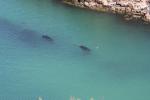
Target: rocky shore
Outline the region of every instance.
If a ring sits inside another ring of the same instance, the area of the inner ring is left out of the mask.
[[[88,8],[94,10],[108,12],[110,12],[118,14],[124,15],[124,18],[127,20],[131,20],[135,19],[137,20],[141,20],[145,22],[149,22],[150,24],[150,0],[64,0],[63,2],[68,4],[84,8]]]

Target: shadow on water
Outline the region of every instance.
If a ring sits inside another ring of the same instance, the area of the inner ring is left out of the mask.
[[[6,19],[0,18],[0,31],[1,37],[4,37],[2,39],[10,41],[13,41],[17,39],[17,34],[15,33],[19,33],[17,32],[21,31],[21,27],[14,24],[10,21]]]
[[[0,32],[0,34],[3,34],[1,35],[6,37],[5,38],[11,38],[12,41],[12,39],[15,40],[19,41],[20,43],[22,42],[23,44],[27,44],[28,46],[35,47],[42,45],[46,45],[51,44],[51,41],[45,41],[42,37],[43,34],[39,32],[35,31],[31,29],[24,29],[22,26],[16,25],[12,23],[8,20],[4,19],[1,18],[0,21],[0,30],[3,32]],[[11,40],[9,39],[7,39],[9,40]]]
[[[45,35],[45,33],[40,32],[30,29],[25,29],[21,26],[16,25],[12,23],[8,20],[4,19],[0,19],[0,30],[9,31],[8,33],[1,33],[0,31],[0,34],[2,34],[6,35],[5,40],[8,40],[9,41],[8,37],[9,35],[11,39],[16,42],[17,40],[20,46],[21,45],[22,45],[28,48],[40,48],[42,46],[44,50],[45,48],[45,47],[49,49],[51,49],[48,47],[52,47],[55,51],[55,53],[59,54],[60,56],[63,50],[63,54],[65,54],[69,56],[74,55],[73,53],[77,54],[79,56],[85,56],[90,54],[90,53],[84,50],[80,50],[80,48],[76,45],[72,45],[74,44],[69,43],[69,41],[67,41],[60,39],[56,37],[56,41],[55,43],[54,38],[49,35]],[[51,45],[54,44],[56,45]],[[44,39],[43,37],[44,35]]]
[[[17,33],[18,35],[18,39],[22,41],[22,42],[32,46],[34,47],[35,46],[39,46],[37,45],[41,42],[39,42],[40,39],[39,35],[41,34],[39,34],[35,31],[27,29],[25,29]]]
[[[14,32],[16,32],[20,30],[20,27],[5,19],[1,18],[0,19],[0,29],[2,30],[6,30]]]

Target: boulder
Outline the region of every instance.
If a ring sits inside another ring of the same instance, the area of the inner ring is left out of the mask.
[[[145,15],[143,18],[144,21],[149,22],[150,22],[150,14],[148,13],[146,14]]]

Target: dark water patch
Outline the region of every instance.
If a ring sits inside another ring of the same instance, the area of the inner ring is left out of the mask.
[[[17,25],[6,19],[0,18],[0,31],[1,37],[3,37],[1,40],[3,39],[4,41],[8,41],[13,43],[17,38],[17,34],[15,33],[17,33],[23,28],[21,26]]]
[[[7,33],[2,33],[0,34],[7,35],[13,37],[17,36],[16,35],[15,33],[16,33],[20,31],[22,27],[12,23],[12,22],[6,19],[1,19],[0,17],[0,30],[5,32]]]
[[[18,39],[24,43],[33,47],[39,46],[40,44],[40,39],[41,41],[40,37],[40,33],[37,32],[32,30],[26,29],[24,29],[16,34],[18,34]]]
[[[32,30],[24,29],[26,30],[22,30],[19,34],[20,34],[19,38],[26,41],[35,41],[33,40],[38,37],[35,37],[39,34],[38,33]]]
[[[49,46],[47,47],[51,46],[49,44],[53,43],[54,40],[52,40],[54,39],[47,35],[43,35],[41,34],[43,33],[39,32],[29,29],[25,29],[21,31],[18,33],[18,39],[29,46],[34,47]]]
[[[17,42],[21,42],[28,45],[29,46],[33,47],[37,47],[41,45],[46,45],[48,44],[44,41],[43,41],[42,37],[42,33],[35,31],[31,29],[24,29],[23,26],[21,26],[14,24],[8,20],[6,19],[2,19],[1,17],[0,22],[0,33],[2,38],[3,36],[3,39],[11,42],[16,42],[16,40],[20,40]]]
[[[20,27],[14,24],[10,21],[2,18],[0,18],[0,29],[3,30],[7,30],[13,32],[15,32],[19,30],[20,28]]]

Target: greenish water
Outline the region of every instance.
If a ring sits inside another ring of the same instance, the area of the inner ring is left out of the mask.
[[[82,100],[88,100],[92,96],[97,100],[103,100],[99,98],[104,97],[104,100],[150,100],[150,58],[150,26],[136,23],[128,23],[124,21],[118,16],[90,11],[67,6],[66,6],[55,0],[0,0],[0,73],[0,90],[1,100],[35,100],[35,97],[40,96],[45,97],[45,100],[68,100],[71,95],[82,98]],[[86,54],[77,47],[81,44],[85,45],[92,49],[91,53]],[[44,41],[41,37],[44,33],[50,36],[54,39],[54,43],[49,43],[48,41]],[[35,32],[26,33],[22,30],[31,30]]]

